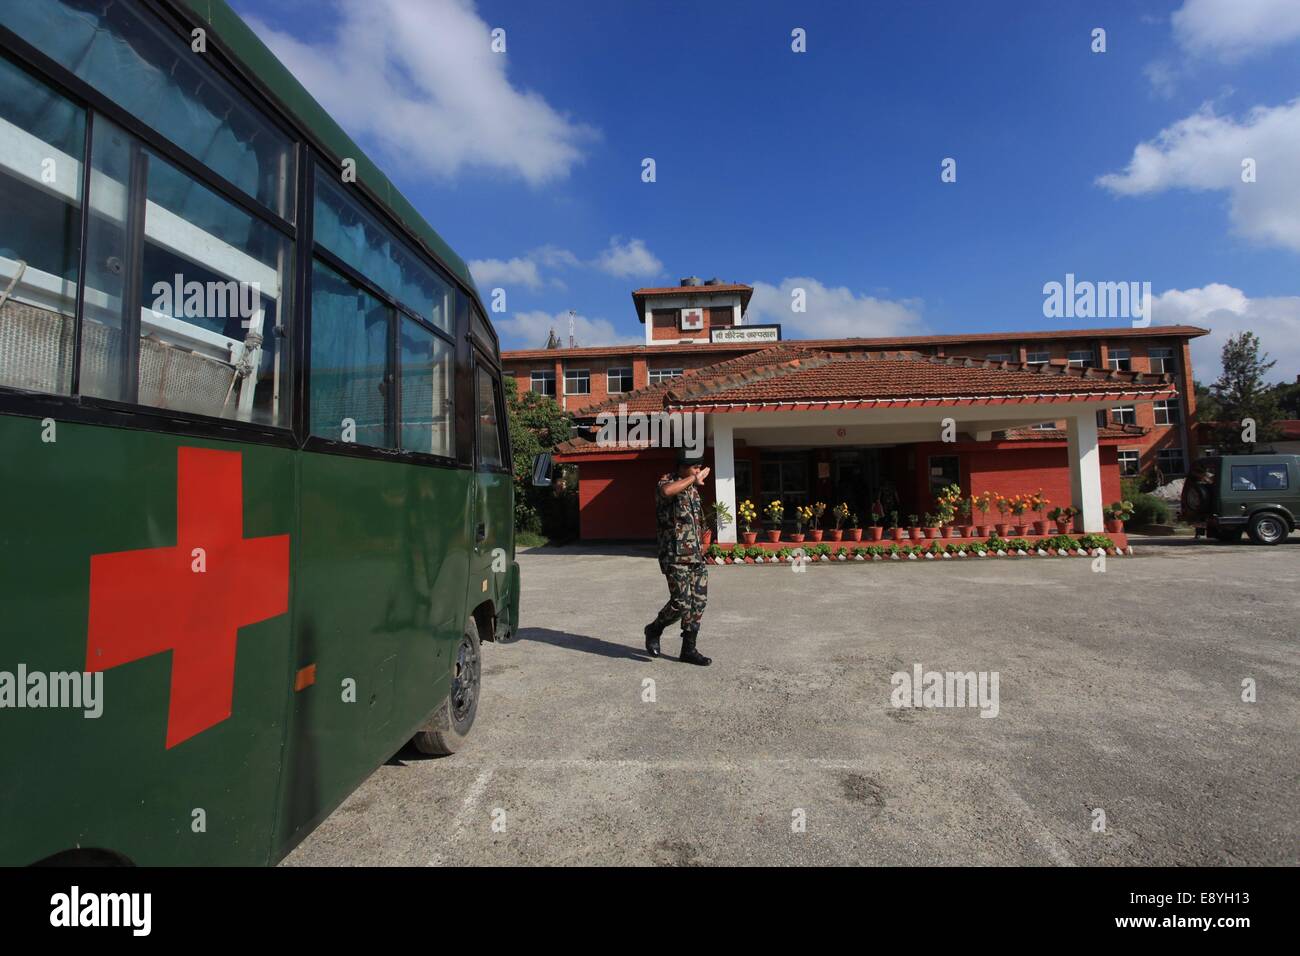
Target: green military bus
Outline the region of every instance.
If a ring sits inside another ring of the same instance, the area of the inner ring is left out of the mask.
[[[0,8],[0,782],[0,863],[267,864],[281,859],[375,769],[409,741],[430,754],[454,752],[473,725],[480,692],[480,641],[510,639],[518,624],[519,578],[513,543],[513,488],[498,343],[466,266],[222,0],[7,0]]]

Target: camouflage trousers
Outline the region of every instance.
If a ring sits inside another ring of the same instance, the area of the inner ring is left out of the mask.
[[[707,601],[708,579],[707,565],[701,562],[688,564],[660,565],[667,580],[670,597],[655,619],[654,626],[661,631],[680,618],[683,631],[698,630]]]

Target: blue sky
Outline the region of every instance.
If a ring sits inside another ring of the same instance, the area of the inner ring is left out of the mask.
[[[472,266],[483,292],[504,287],[508,312],[493,317],[508,347],[536,346],[574,308],[582,345],[642,338],[628,291],[694,274],[756,284],[754,320],[783,322],[787,337],[1013,330],[1087,325],[1043,316],[1043,284],[1071,274],[1095,281],[1149,281],[1157,297],[1155,322],[1194,322],[1216,330],[1196,347],[1198,378],[1213,377],[1223,337],[1250,327],[1279,361],[1275,376],[1293,378],[1300,368],[1300,2],[1291,0],[1143,0],[1121,3],[997,3],[572,2],[534,3],[450,0],[234,0],[236,7]],[[790,313],[790,288],[808,289],[808,313]],[[940,163],[956,159],[956,183],[940,182]],[[1256,182],[1241,183],[1241,161],[1255,159]],[[491,52],[492,29],[505,29],[505,54]],[[794,28],[806,30],[806,53],[791,51]],[[641,181],[645,157],[656,160],[656,182]],[[1092,52],[1094,28],[1105,29],[1105,53]]]

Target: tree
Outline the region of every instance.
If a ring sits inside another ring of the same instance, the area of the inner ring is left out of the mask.
[[[520,393],[513,377],[507,376],[504,380],[510,434],[515,490],[515,522],[517,531],[541,533],[548,518],[564,512],[563,502],[557,505],[555,491],[551,488],[538,488],[531,484],[532,464],[535,456],[543,452],[553,452],[556,446],[570,437],[573,418],[552,399],[532,391]],[[551,527],[552,536],[563,530]],[[565,493],[572,494],[572,488],[566,488]]]
[[[1222,408],[1210,389],[1200,381],[1195,381],[1194,390],[1196,406],[1196,417],[1198,422],[1213,423],[1222,421]]]
[[[1215,441],[1225,452],[1249,451],[1256,442],[1265,442],[1277,437],[1278,430],[1274,424],[1281,416],[1276,392],[1264,384],[1264,376],[1277,363],[1268,360],[1267,354],[1261,354],[1259,338],[1251,332],[1243,332],[1240,336],[1230,337],[1222,348],[1222,373],[1210,391],[1220,407],[1219,417],[1223,424],[1216,430]],[[1248,428],[1253,421],[1254,442],[1247,442]]]

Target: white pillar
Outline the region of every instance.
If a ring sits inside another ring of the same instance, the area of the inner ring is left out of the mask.
[[[653,344],[653,311],[647,302],[647,304],[644,315],[644,319],[646,344],[648,346]]]
[[[717,540],[719,544],[735,544],[737,539],[735,480],[735,469],[733,445],[733,426],[730,415],[725,413],[708,415],[713,430],[714,484],[715,500],[725,505],[733,517],[729,525],[717,529]]]
[[[1067,420],[1067,450],[1071,481],[1072,505],[1079,510],[1079,526],[1084,533],[1100,533],[1104,531],[1098,435],[1095,411],[1071,415]]]

